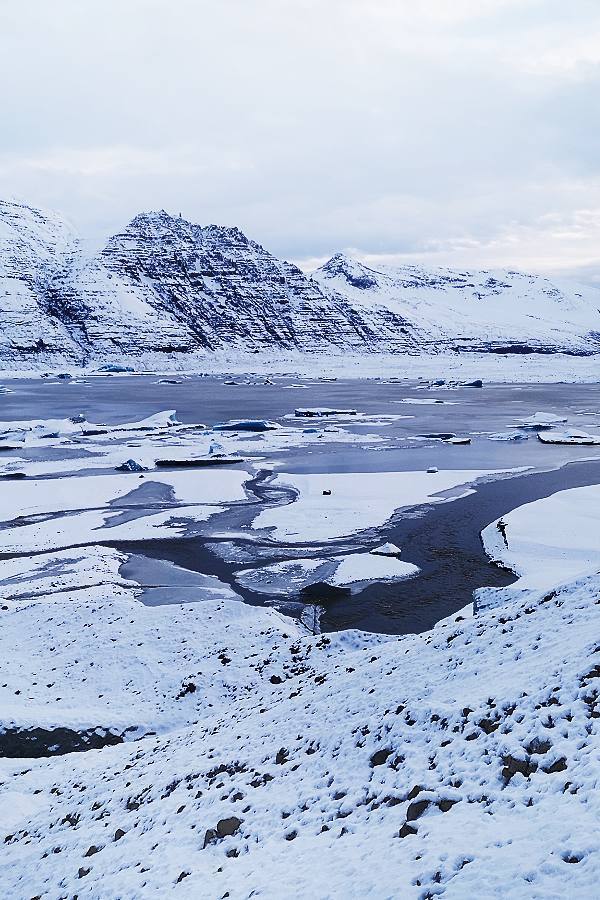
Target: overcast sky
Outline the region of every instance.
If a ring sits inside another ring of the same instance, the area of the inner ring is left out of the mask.
[[[600,0],[103,0],[0,0],[0,194],[62,211],[85,237],[96,242],[122,227],[137,211],[163,208],[201,223],[235,224],[278,255],[309,265],[343,248],[370,260],[425,262],[444,265],[509,266],[539,271],[579,270],[589,279],[600,275]]]

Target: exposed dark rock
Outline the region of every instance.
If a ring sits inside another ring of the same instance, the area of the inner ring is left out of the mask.
[[[393,752],[390,748],[384,748],[386,749],[381,749],[372,754],[370,758],[370,763],[371,767],[374,767],[385,764],[389,757]]]
[[[118,744],[123,742],[123,736],[105,728],[90,728],[80,732],[65,728],[48,729],[38,728],[27,729],[7,728],[0,732],[0,757],[15,758],[38,758],[61,755],[74,752],[80,752]]]
[[[421,800],[416,800],[411,803],[407,809],[406,816],[407,823],[408,822],[414,821],[421,817],[431,804],[430,799],[425,799]]]

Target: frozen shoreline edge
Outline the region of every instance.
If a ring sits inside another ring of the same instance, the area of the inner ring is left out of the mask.
[[[39,359],[30,367],[13,367],[0,360],[0,378],[5,380],[36,378],[49,371],[68,371],[78,376],[138,377],[142,375],[193,374],[217,375],[238,374],[314,377],[334,377],[351,380],[399,378],[412,381],[434,378],[482,378],[485,383],[597,383],[600,379],[598,354],[582,357],[563,354],[498,355],[494,354],[440,355],[355,354],[333,355],[298,353],[279,354],[225,354],[216,352],[174,359],[158,354],[148,354],[138,357],[99,358],[86,367],[75,366],[68,358]],[[135,369],[130,373],[99,372],[99,367],[108,363]]]

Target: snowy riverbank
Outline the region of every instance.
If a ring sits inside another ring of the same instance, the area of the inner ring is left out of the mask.
[[[180,358],[167,354],[146,354],[142,356],[124,356],[117,361],[120,367],[129,367],[136,373],[150,372],[158,374],[187,373],[281,376],[328,377],[355,379],[378,378],[470,380],[478,378],[495,383],[547,383],[568,382],[595,383],[600,380],[598,355],[578,356],[558,353],[542,354],[449,353],[411,355],[378,353],[360,354],[349,352],[333,354],[286,352],[253,353],[249,354],[215,351],[210,353],[185,355]],[[0,379],[35,377],[49,371],[71,373],[75,376],[97,375],[104,359],[100,357],[84,367],[74,366],[73,361],[67,357],[63,359],[32,361],[30,368],[13,368],[5,363],[5,369],[0,368]]]

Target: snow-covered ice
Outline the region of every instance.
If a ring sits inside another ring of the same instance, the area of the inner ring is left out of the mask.
[[[577,429],[569,429],[562,431],[553,430],[546,432],[538,432],[537,436],[539,441],[545,444],[560,444],[583,445],[587,446],[600,444],[600,434],[593,435],[587,432]]]
[[[488,526],[481,534],[488,554],[519,575],[518,588],[549,589],[556,585],[600,570],[600,486],[590,486],[561,491],[550,496],[519,507]]]
[[[479,479],[492,477],[502,473],[491,471],[463,470],[436,471],[431,473],[414,472],[335,473],[325,474],[278,474],[273,481],[274,485],[291,486],[296,493],[296,498],[291,504],[265,509],[254,520],[254,528],[273,528],[272,537],[277,540],[299,542],[331,540],[383,524],[398,509],[442,501],[441,493],[462,485],[470,486]]]

